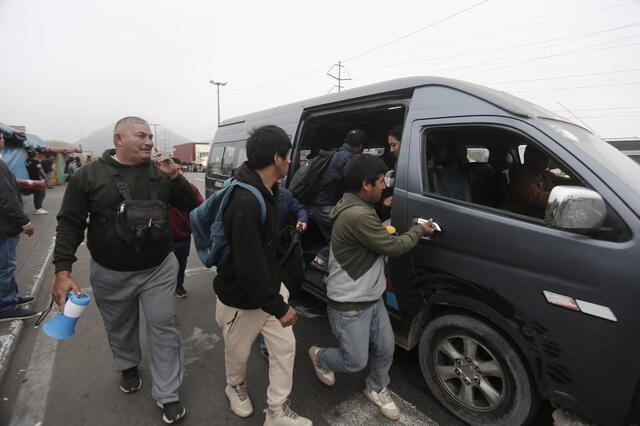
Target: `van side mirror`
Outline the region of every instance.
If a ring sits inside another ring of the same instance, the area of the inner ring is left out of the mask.
[[[573,186],[556,186],[551,191],[545,213],[545,222],[550,226],[554,228],[566,230],[591,230],[600,229],[604,222],[606,215],[606,206],[604,201],[598,193],[592,190],[581,187]]]

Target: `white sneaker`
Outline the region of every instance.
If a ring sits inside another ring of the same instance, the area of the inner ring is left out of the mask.
[[[369,389],[366,389],[363,391],[366,397],[377,406],[380,412],[386,417],[391,420],[395,421],[400,419],[400,414],[398,406],[396,405],[388,391],[386,387],[377,393]]]
[[[319,347],[315,346],[311,346],[308,351],[309,356],[310,358],[316,374],[319,380],[324,384],[328,386],[333,386],[335,383],[335,377],[334,372],[326,369],[318,365],[317,360],[317,355],[320,349]]]
[[[45,215],[49,212],[41,208],[34,211],[35,216],[36,215]]]
[[[245,383],[235,386],[227,384],[225,388],[225,393],[230,403],[231,410],[239,417],[249,417],[253,412],[253,407],[248,395]]]
[[[314,424],[310,419],[300,416],[291,409],[288,401],[283,405],[282,410],[272,415],[269,414],[268,409],[265,409],[265,421],[263,426],[311,426]]]

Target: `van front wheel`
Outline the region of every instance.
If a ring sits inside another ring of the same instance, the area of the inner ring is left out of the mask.
[[[510,426],[526,424],[537,408],[537,398],[526,370],[520,358],[507,340],[492,327],[474,318],[456,314],[440,316],[430,322],[423,332],[419,346],[419,353],[421,369],[427,384],[434,396],[450,411],[464,421],[473,426],[498,425]]]

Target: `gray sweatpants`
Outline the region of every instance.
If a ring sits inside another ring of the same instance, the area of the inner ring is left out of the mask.
[[[175,290],[178,268],[178,263],[173,253],[170,253],[160,266],[138,271],[116,271],[105,268],[92,260],[90,281],[98,308],[102,316],[118,371],[140,365],[141,353],[139,339],[139,307],[141,303],[145,315],[152,382],[152,397],[161,404],[179,400],[178,390],[183,376],[182,354],[180,336],[175,320]]]

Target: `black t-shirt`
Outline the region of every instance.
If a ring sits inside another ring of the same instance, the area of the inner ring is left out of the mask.
[[[40,172],[42,168],[41,162],[33,158],[28,158],[26,161],[26,168],[30,179],[35,180],[41,180],[42,178]]]

